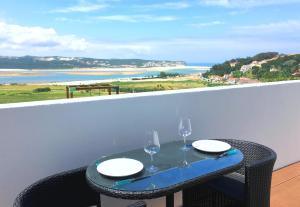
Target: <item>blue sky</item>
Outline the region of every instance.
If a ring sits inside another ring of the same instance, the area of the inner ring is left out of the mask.
[[[49,55],[76,56],[103,58],[133,58],[156,59],[183,60],[190,62],[221,62],[228,59],[247,56],[266,51],[276,51],[284,53],[300,53],[300,0],[180,0],[176,1],[160,0],[60,0],[8,0],[0,0],[0,55],[36,55],[40,56]]]

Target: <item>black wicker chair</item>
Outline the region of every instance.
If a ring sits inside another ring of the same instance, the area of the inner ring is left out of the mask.
[[[100,206],[100,195],[91,189],[86,182],[85,174],[86,168],[85,167],[61,173],[51,176],[45,178],[33,184],[20,193],[16,199],[13,205],[15,207],[77,207]],[[135,203],[128,206],[129,207],[146,207],[146,204],[142,201],[140,201]]]
[[[273,167],[276,160],[276,153],[271,149],[265,146],[252,142],[237,140],[227,139],[222,141],[230,143],[233,147],[242,151],[244,155],[244,159],[242,168],[236,172],[221,177],[188,189],[183,191],[183,207],[194,207],[198,206],[205,207],[270,207],[270,190]]]

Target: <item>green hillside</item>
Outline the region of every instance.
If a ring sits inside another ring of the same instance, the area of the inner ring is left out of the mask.
[[[153,60],[131,59],[97,59],[91,58],[71,57],[49,56],[45,57],[29,56],[16,57],[4,56],[0,56],[0,69],[61,69],[84,68],[105,68],[128,67],[160,67],[169,66],[186,65],[186,63],[182,61]]]
[[[221,64],[214,65],[211,70],[204,74],[204,77],[208,77],[212,75],[222,76],[226,75],[230,75],[237,78],[241,77],[245,77],[255,79],[262,81],[269,81],[290,80],[299,79],[300,75],[300,54],[296,54],[290,55],[280,54],[276,52],[267,52],[258,54],[252,57],[232,59]]]

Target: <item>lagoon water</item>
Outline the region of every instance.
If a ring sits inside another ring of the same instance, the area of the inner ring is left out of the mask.
[[[38,83],[63,82],[76,81],[97,80],[106,80],[117,79],[115,80],[124,79],[136,78],[156,76],[161,72],[145,72],[140,74],[130,75],[119,74],[107,75],[77,75],[60,73],[56,70],[49,70],[47,71],[43,71],[41,75],[35,76],[8,76],[10,77],[1,76],[1,72],[0,75],[0,84],[17,83],[19,84],[24,83]],[[202,73],[206,71],[207,70],[197,70],[190,68],[192,69],[186,68],[188,69],[179,69],[169,70],[165,72],[172,73],[185,74]]]

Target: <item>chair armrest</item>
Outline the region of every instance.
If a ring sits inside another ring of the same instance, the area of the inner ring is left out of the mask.
[[[248,165],[245,166],[246,180],[245,179],[246,198],[248,205],[247,207],[256,207],[260,206],[269,207],[270,201],[270,192],[272,176],[273,169],[276,158],[276,156],[273,157],[265,160],[261,160],[257,162],[253,162]]]
[[[273,165],[275,162],[277,158],[277,155],[273,150],[269,149],[269,151],[271,154],[267,157],[266,157],[263,159],[252,161],[249,163],[245,163],[245,168],[249,169],[250,168],[256,168],[261,167],[265,165],[266,165],[266,163],[274,162]]]

